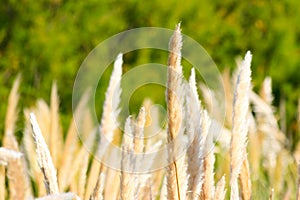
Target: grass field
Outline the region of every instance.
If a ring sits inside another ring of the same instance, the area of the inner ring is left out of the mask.
[[[68,130],[64,131],[61,126],[59,110],[59,96],[56,84],[52,85],[50,104],[41,99],[37,100],[35,106],[19,111],[17,102],[21,101],[18,90],[22,81],[20,76],[16,78],[8,99],[8,106],[5,122],[5,131],[0,152],[0,200],[11,199],[112,199],[213,199],[217,200],[228,199],[300,199],[300,190],[297,166],[300,158],[300,143],[293,153],[287,148],[289,140],[279,126],[280,117],[277,113],[279,109],[272,106],[272,79],[266,76],[259,93],[253,92],[251,82],[251,66],[252,54],[248,51],[232,76],[226,69],[222,75],[225,91],[226,113],[224,121],[212,118],[212,102],[209,89],[196,82],[196,74],[193,68],[188,79],[188,85],[184,84],[181,63],[181,52],[182,42],[179,24],[170,40],[170,52],[168,64],[166,99],[168,119],[166,127],[155,141],[145,139],[151,130],[161,129],[158,116],[153,112],[151,100],[146,100],[138,115],[128,117],[123,132],[114,122],[110,113],[114,112],[112,102],[114,92],[120,90],[118,83],[122,78],[122,54],[117,57],[106,94],[100,125],[95,127],[91,120],[91,114],[86,96],[83,96],[75,111],[77,116],[82,116],[81,130],[85,139],[85,145],[79,140],[74,119],[71,120]],[[147,173],[129,173],[139,167],[152,168],[157,161],[156,157],[150,161],[150,166],[140,166],[134,155],[158,151],[171,143],[167,148],[167,166]],[[111,147],[105,145],[100,138],[104,136],[110,142],[118,146],[122,151],[120,162],[121,170],[116,170],[100,162],[93,155],[101,159],[110,156]],[[16,130],[16,122],[20,119],[24,119],[22,142],[18,142],[14,134]],[[298,132],[300,131],[300,98],[298,110],[294,110],[298,117],[296,124]],[[212,124],[220,124],[220,135],[211,129]],[[184,149],[183,154],[178,158],[176,153],[178,149]],[[99,148],[104,148],[103,154],[97,154]],[[189,146],[182,146],[186,140],[190,141]],[[91,154],[86,149],[95,149]],[[198,93],[202,98],[201,102]]]

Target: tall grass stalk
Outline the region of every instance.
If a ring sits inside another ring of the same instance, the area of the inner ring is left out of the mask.
[[[234,95],[233,110],[232,135],[230,149],[230,154],[231,160],[230,165],[231,177],[230,175],[231,195],[231,200],[239,199],[238,179],[243,163],[247,156],[246,152],[248,125],[249,101],[249,96],[251,88],[251,71],[250,67],[252,58],[251,52],[247,52],[245,58],[240,67],[240,71],[238,75]]]
[[[168,63],[167,90],[167,111],[168,117],[167,140],[169,145],[168,150],[169,165],[167,169],[167,191],[168,199],[172,200],[175,199],[181,200],[181,190],[180,186],[183,181],[182,173],[185,173],[181,161],[179,164],[180,158],[177,162],[175,156],[175,151],[179,148],[175,142],[176,139],[179,135],[180,129],[182,125],[183,117],[183,95],[182,76],[181,57],[182,39],[180,27],[180,24],[178,24],[175,29],[174,33],[170,40],[169,45],[169,51],[170,51]]]
[[[32,193],[31,189],[28,175],[24,157],[16,160],[12,160],[12,161],[8,163],[7,172],[8,179],[11,199],[23,199],[32,197]],[[17,140],[14,134],[18,114],[17,103],[18,105],[19,95],[18,90],[20,83],[20,75],[18,75],[14,83],[11,91],[9,95],[8,105],[6,114],[5,123],[5,131],[3,141],[3,146],[9,149],[19,152],[20,150]]]
[[[0,164],[0,200],[4,200],[6,199],[6,195],[5,182],[6,178],[5,180],[5,167],[4,165]]]

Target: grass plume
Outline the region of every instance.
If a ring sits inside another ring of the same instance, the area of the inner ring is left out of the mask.
[[[251,70],[250,68],[252,56],[248,51],[245,58],[240,67],[240,71],[238,75],[234,94],[232,128],[232,134],[230,148],[230,154],[231,160],[230,165],[231,177],[230,175],[231,195],[231,199],[234,200],[239,198],[238,181],[238,177],[241,171],[242,165],[246,157],[246,150],[248,127],[248,117],[249,107],[249,96],[251,88]]]
[[[175,140],[179,133],[180,126],[182,122],[182,111],[183,106],[181,97],[182,93],[182,76],[181,57],[182,39],[180,27],[180,24],[178,24],[175,29],[174,33],[170,40],[169,45],[169,51],[170,51],[168,63],[167,91],[167,109],[168,119],[167,138],[169,146],[168,151],[169,165],[167,169],[167,189],[168,199],[176,199],[180,200],[180,173],[178,164],[175,157]]]
[[[43,173],[44,177],[44,182],[47,192],[47,194],[58,194],[59,192],[57,180],[56,170],[53,163],[47,144],[46,144],[38,124],[35,115],[32,113],[30,113],[30,119],[32,127],[34,140],[35,140],[37,157],[38,162],[39,166]]]

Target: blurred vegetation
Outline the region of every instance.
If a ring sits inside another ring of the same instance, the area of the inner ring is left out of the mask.
[[[296,107],[300,92],[300,2],[296,0],[268,1],[253,0],[249,1],[236,1],[230,0],[220,1],[161,1],[157,0],[147,1],[130,0],[118,1],[91,0],[83,1],[52,0],[2,0],[0,4],[0,98],[3,103],[0,104],[0,120],[4,120],[7,99],[13,80],[20,71],[22,75],[21,96],[20,106],[29,106],[35,102],[36,98],[49,99],[51,85],[53,80],[57,81],[61,98],[61,111],[64,115],[63,120],[67,121],[70,116],[72,106],[71,102],[73,82],[80,65],[89,52],[102,41],[122,31],[138,27],[153,26],[173,29],[176,23],[181,21],[183,33],[195,39],[207,50],[220,69],[227,67],[235,68],[235,56],[244,55],[249,48],[253,54],[253,76],[254,90],[258,87],[265,76],[271,76],[273,80],[273,88],[275,95],[275,106],[279,105],[280,99],[284,99],[286,103],[287,131],[288,137],[292,140],[297,138],[293,122],[296,117]],[[136,56],[125,58],[125,70],[138,63],[157,62],[156,57],[149,53],[137,52]],[[2,133],[4,123],[1,123],[0,128]],[[158,96],[150,92],[149,96]]]

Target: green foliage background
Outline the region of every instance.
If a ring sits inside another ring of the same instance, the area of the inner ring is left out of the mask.
[[[235,68],[235,57],[244,55],[247,50],[251,50],[253,54],[253,83],[256,90],[265,76],[272,76],[275,95],[275,106],[279,104],[280,99],[286,99],[287,117],[287,134],[293,140],[299,138],[295,133],[296,104],[300,94],[300,5],[300,1],[294,0],[270,1],[253,0],[249,1],[220,0],[216,1],[196,1],[164,1],[158,0],[146,1],[130,0],[116,1],[94,0],[79,1],[63,0],[1,0],[0,5],[0,96],[1,102],[0,107],[0,120],[4,122],[7,98],[13,81],[17,74],[21,72],[22,76],[20,107],[32,105],[37,98],[49,99],[51,85],[53,80],[57,81],[61,98],[61,111],[63,115],[62,120],[70,120],[71,108],[71,98],[74,79],[81,63],[91,50],[102,41],[122,31],[138,27],[152,26],[172,29],[181,20],[183,33],[195,39],[207,50],[220,69],[227,67]],[[128,57],[124,70],[139,63],[155,62],[153,52],[137,52],[137,55]],[[105,84],[99,88],[103,93],[99,99],[103,98]],[[0,123],[0,129],[2,133],[4,124]]]

